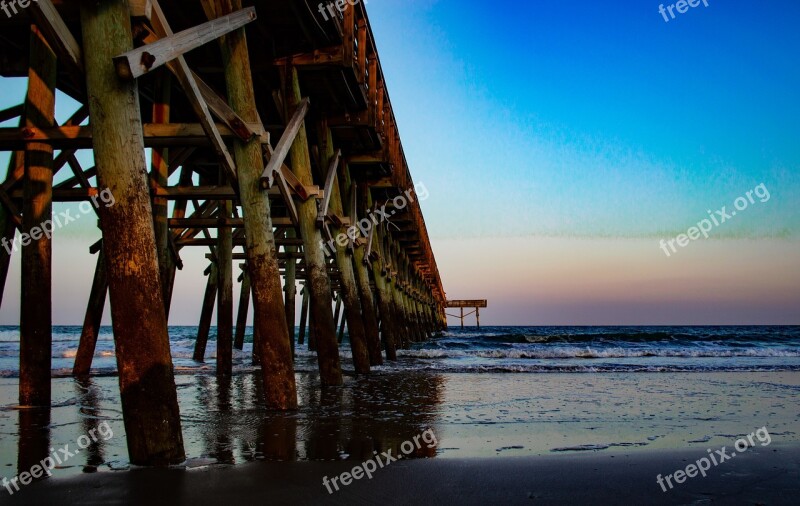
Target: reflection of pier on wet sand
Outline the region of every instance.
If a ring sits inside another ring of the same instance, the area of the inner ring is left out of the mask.
[[[51,235],[43,224],[51,218],[53,202],[80,202],[98,215],[103,238],[89,248],[98,258],[74,372],[80,378],[89,374],[106,296],[110,300],[128,452],[134,464],[169,464],[183,461],[185,454],[167,330],[176,269],[182,269],[181,251],[190,246],[208,248],[207,288],[202,306],[195,358],[203,361],[215,304],[217,316],[217,376],[231,375],[233,347],[241,348],[250,299],[254,309],[254,360],[262,364],[262,396],[269,409],[292,410],[299,404],[294,368],[296,282],[304,283],[300,335],[317,354],[321,386],[341,386],[343,379],[336,328],[347,326],[356,374],[365,374],[403,349],[445,328],[445,296],[419,204],[419,188],[411,178],[364,3],[356,3],[329,20],[296,0],[123,1],[83,2],[40,0],[10,19],[0,18],[4,54],[0,66],[2,76],[30,78],[25,103],[0,112],[0,122],[19,118],[19,128],[0,128],[0,149],[12,152],[7,178],[0,189],[0,232],[9,244],[20,230],[22,265],[19,402],[23,407],[51,405]],[[55,123],[55,89],[81,104],[62,126]],[[242,296],[234,333],[233,279],[242,280]],[[0,285],[5,283],[10,256],[0,253]],[[83,167],[78,154],[91,149],[95,166]],[[149,167],[144,148],[153,148]]]

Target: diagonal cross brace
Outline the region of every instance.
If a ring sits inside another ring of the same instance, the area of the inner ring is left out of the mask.
[[[290,148],[296,137],[308,111],[310,102],[309,98],[304,98],[298,106],[293,116],[280,139],[271,157],[260,178],[261,188],[265,190],[271,188],[271,180],[273,173],[279,170],[289,152]]]
[[[194,49],[219,38],[250,23],[256,19],[255,7],[249,7],[174,34],[171,33],[162,37],[159,41],[129,51],[113,58],[118,75],[124,79],[135,79],[173,60]],[[164,18],[160,8],[156,8],[157,2],[153,2],[152,21],[159,17]]]
[[[173,70],[181,86],[184,90],[206,134],[210,139],[221,162],[227,178],[234,189],[238,194],[238,179],[234,162],[217,128],[192,72],[189,68],[183,56],[178,56],[174,61]],[[157,0],[152,0],[152,16],[151,21],[154,32],[163,40],[173,34]]]
[[[334,183],[340,159],[342,154],[340,148],[332,158],[329,165],[324,190],[324,197],[320,207],[319,213],[317,219],[318,226],[322,226],[325,222],[325,219],[327,215]]]

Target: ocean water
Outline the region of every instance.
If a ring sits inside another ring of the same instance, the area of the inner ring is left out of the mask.
[[[788,326],[559,327],[514,327],[452,328],[438,337],[398,352],[401,361],[375,368],[376,372],[412,369],[459,373],[562,373],[792,371],[800,371],[800,326]],[[195,374],[214,373],[215,329],[211,328],[205,363],[195,362],[192,358],[197,327],[171,326],[169,331],[176,374]],[[55,326],[53,330],[53,368],[55,376],[69,376],[77,350],[81,328],[77,326]],[[19,363],[19,329],[15,326],[1,326],[0,331],[0,377],[17,378]],[[97,375],[115,374],[116,365],[111,327],[101,327],[92,370]],[[234,351],[235,372],[251,372],[252,328],[247,328],[244,351]],[[302,345],[297,348],[296,371],[313,373],[316,368],[315,354]],[[350,365],[349,345],[346,338],[342,348],[343,364],[346,370]]]
[[[299,346],[295,363],[299,410],[275,413],[264,405],[262,380],[251,364],[252,343],[249,331],[244,351],[235,353],[235,375],[220,381],[214,373],[214,332],[208,344],[205,363],[191,360],[197,327],[170,327],[170,333],[181,422],[189,467],[236,464],[257,460],[366,460],[376,451],[399,450],[402,443],[431,428],[439,445],[417,457],[458,458],[543,455],[602,451],[621,456],[636,451],[694,447],[701,456],[710,448],[719,448],[762,427],[768,428],[775,446],[800,444],[800,338],[799,327],[516,327],[454,328],[435,338],[398,352],[399,361],[376,367],[370,376],[354,376],[347,340],[342,347],[344,384],[341,388],[320,389],[315,354]],[[70,445],[101,421],[109,422],[115,437],[57,470],[57,476],[129,469],[111,329],[103,328],[97,347],[93,378],[79,380],[69,377],[78,345],[79,327],[55,327],[53,351],[53,396],[51,409],[35,411],[17,408],[19,335],[17,327],[0,327],[0,476],[22,472],[42,458],[29,449]]]

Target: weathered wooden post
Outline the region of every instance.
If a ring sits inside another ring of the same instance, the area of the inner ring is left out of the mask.
[[[87,89],[99,186],[110,189],[115,198],[115,205],[99,207],[117,358],[123,415],[131,464],[140,465],[161,465],[181,462],[185,459],[176,390],[174,381],[152,221],[152,211],[147,183],[142,127],[136,82],[118,80],[112,58],[133,49],[128,3],[124,0],[109,0],[102,2],[80,2],[83,41]]]
[[[266,406],[273,409],[295,409],[297,405],[296,387],[289,335],[285,316],[277,251],[273,231],[268,194],[260,188],[260,178],[264,165],[260,138],[245,142],[235,139],[234,144],[234,157],[238,172],[240,200],[242,204],[246,241],[246,252],[252,290],[254,313],[254,354],[260,358]],[[244,121],[254,123],[260,121],[256,105],[248,47],[244,29],[240,28],[221,38],[220,43],[229,105]],[[206,4],[215,8],[217,17],[241,9],[241,0],[209,0]]]
[[[347,250],[348,240],[346,227],[341,227],[331,224],[331,234],[334,238],[333,252],[339,273],[339,297],[344,307],[344,314],[347,325],[353,357],[354,369],[357,374],[368,374],[370,370],[370,362],[366,339],[360,296],[357,287],[351,254]],[[344,209],[339,181],[341,179],[337,173],[342,173],[343,165],[340,158],[340,153],[334,153],[332,133],[325,122],[321,122],[318,128],[318,135],[321,140],[320,152],[321,166],[331,172],[326,177],[326,191],[330,191],[330,195],[326,195],[326,201],[330,203],[328,211],[333,215],[344,219]],[[337,342],[342,343],[344,325],[341,325]]]
[[[380,312],[382,336],[387,360],[392,361],[397,361],[396,350],[396,344],[399,337],[399,328],[396,323],[396,316],[393,310],[393,302],[391,294],[390,282],[383,272],[379,260],[371,261],[378,299]],[[380,227],[376,227],[372,233],[374,234],[373,241],[375,246],[378,251],[382,250],[382,231]],[[386,259],[382,251],[381,256]]]
[[[247,318],[249,310],[251,289],[249,276],[246,265],[242,274],[241,288],[238,312],[236,326],[234,344],[234,348],[241,350],[243,349]]]
[[[390,234],[386,233],[387,246],[386,250],[389,256],[393,272],[390,285],[394,308],[397,315],[400,326],[399,340],[396,344],[403,349],[407,349],[411,334],[409,316],[405,309],[402,299],[402,295],[399,287],[401,271],[401,267],[398,262],[395,248]]]
[[[294,255],[297,253],[297,247],[293,245],[287,245],[283,247],[286,255],[284,274],[284,282],[285,312],[289,335],[293,356],[295,352],[295,323],[296,301],[296,272],[297,260]],[[292,239],[297,238],[294,228],[286,229],[286,239]]]
[[[160,279],[164,301],[166,318],[169,319],[169,312],[171,301],[175,266],[170,247],[170,231],[168,225],[168,200],[154,195],[152,199],[154,232],[158,258]],[[171,77],[164,68],[155,78],[154,89],[154,101],[152,109],[152,123],[170,123]],[[166,187],[168,183],[169,169],[169,149],[165,147],[152,149],[151,158],[150,182],[153,189]]]
[[[383,361],[380,346],[380,341],[377,314],[377,308],[375,304],[370,283],[370,278],[365,255],[366,245],[357,243],[354,248],[353,255],[353,265],[361,303],[363,321],[370,363],[372,365],[381,365]],[[349,216],[358,216],[357,209],[357,200],[354,196],[344,199],[344,213]],[[344,182],[351,192],[357,191],[357,187],[350,184],[349,167],[345,166],[345,177]],[[350,206],[356,206],[356,209],[350,209]]]
[[[208,279],[206,289],[203,300],[197,336],[193,356],[193,360],[200,362],[204,361],[213,313],[213,310],[218,293],[218,271],[216,263],[212,263],[207,270]]]
[[[73,369],[73,376],[80,377],[85,377],[89,375],[92,363],[108,289],[108,283],[106,275],[104,254],[101,249],[98,253],[97,264],[91,289],[78,349]]]
[[[13,243],[17,228],[11,212],[4,206],[0,204],[0,234],[0,238],[4,241],[3,244],[9,243]],[[0,252],[0,306],[1,308],[13,249],[7,252],[4,247]],[[20,166],[24,172],[24,152],[23,151],[12,152],[8,163],[7,178],[12,178]],[[24,125],[24,119],[22,116],[20,120],[20,125]]]
[[[306,326],[309,308],[309,291],[304,283],[303,289],[301,291],[302,298],[299,330],[297,343],[300,345],[304,344],[305,340]]]
[[[305,269],[307,281],[306,289],[310,289],[310,324],[313,328],[312,332],[316,342],[321,382],[323,386],[338,386],[343,382],[333,314],[330,302],[332,298],[331,282],[328,276],[325,258],[322,248],[322,236],[316,225],[318,213],[315,199],[309,199],[298,204],[299,224],[300,234],[303,241],[305,260]],[[302,123],[290,149],[291,169],[303,185],[313,185],[310,157],[305,125]],[[287,117],[291,117],[302,100],[298,75],[296,68],[290,67],[287,73],[286,85]]]
[[[217,366],[216,370],[217,376],[230,376],[232,372],[233,322],[233,260],[232,251],[233,247],[232,226],[227,222],[232,216],[232,204],[230,200],[220,200],[218,209],[219,217],[224,220],[218,230],[218,236],[216,252],[217,258],[218,283],[217,312]],[[219,174],[221,186],[225,181],[224,170],[220,168]]]
[[[53,152],[52,146],[45,143],[29,143],[25,155],[23,221],[21,272],[20,355],[19,403],[24,406],[49,406],[51,399],[52,300],[51,296],[52,212]],[[31,25],[28,89],[25,106],[26,127],[43,128],[54,126],[56,70],[56,57],[37,26]]]

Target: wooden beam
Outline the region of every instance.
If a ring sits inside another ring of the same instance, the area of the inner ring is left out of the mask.
[[[262,189],[267,189],[271,187],[273,174],[280,168],[287,156],[308,112],[310,100],[304,97],[299,103],[291,119],[272,154],[270,159],[261,176],[261,185]]]
[[[339,45],[326,48],[318,49],[305,53],[300,53],[286,57],[278,58],[273,61],[273,65],[283,67],[287,66],[302,67],[342,66],[344,59],[344,52],[342,46]]]
[[[238,192],[238,181],[235,164],[214,122],[210,112],[196,81],[183,56],[178,55],[175,59],[175,74],[204,130],[210,139],[213,147],[221,162],[229,182]],[[157,0],[152,0],[152,18],[151,23],[156,34],[163,39],[172,37],[173,33]],[[255,19],[255,13],[253,9],[247,17],[253,16],[249,22]],[[253,8],[243,10],[245,14]]]
[[[47,41],[59,55],[59,62],[65,62],[75,71],[83,74],[83,59],[81,47],[68,28],[58,12],[50,0],[36,0],[29,5],[36,23],[43,32]]]
[[[131,17],[136,18],[141,18],[150,19],[152,15],[152,0],[129,0],[130,13]]]
[[[22,116],[24,112],[24,104],[21,104],[4,109],[0,113],[0,123]]]
[[[132,50],[113,58],[117,73],[122,79],[136,79],[149,72],[177,58],[181,57],[186,53],[242,27],[256,19],[255,7],[248,7],[223,17],[215,19],[175,34],[165,34],[157,41]],[[152,4],[152,13],[153,17],[163,22],[164,18],[157,3]]]
[[[215,238],[181,238],[176,240],[176,245],[180,247],[189,246],[215,246],[217,239]],[[276,239],[275,244],[278,246],[287,245],[302,246],[304,242],[300,239]],[[246,246],[246,241],[244,237],[235,237],[233,240],[233,245],[237,247],[242,247]]]
[[[277,178],[277,187],[283,199],[292,222],[296,227],[299,223],[299,215],[291,194],[289,187],[282,171],[276,172]]]
[[[92,147],[93,129],[91,125],[79,126],[72,125],[46,128],[31,127],[19,128],[0,128],[0,151],[7,151],[24,150],[27,143],[35,142],[48,143],[55,149],[88,149]],[[192,123],[165,123],[163,124],[143,124],[145,147],[185,146],[206,146],[210,143],[202,124]],[[214,126],[221,138],[231,138],[238,136],[224,124],[219,124]]]
[[[211,111],[219,120],[224,122],[241,140],[247,142],[257,135],[256,128],[262,133],[263,127],[259,125],[250,126],[237,114],[233,111],[224,99],[220,97],[217,93],[198,76],[192,73],[203,98]]]
[[[341,159],[341,149],[338,150],[331,156],[325,183],[325,196],[322,201],[317,219],[318,226],[323,226],[325,223],[325,219],[328,214],[328,209],[330,205],[331,198],[333,191],[333,187],[336,180],[337,171],[340,159]]]

